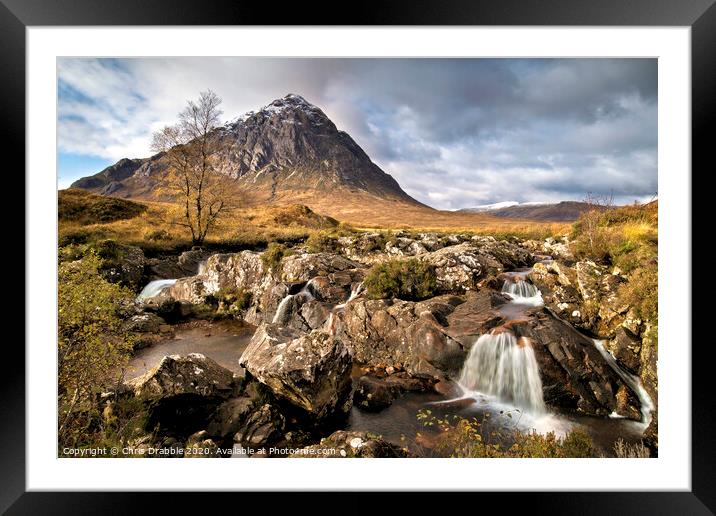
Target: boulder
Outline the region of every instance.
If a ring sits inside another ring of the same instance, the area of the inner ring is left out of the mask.
[[[165,356],[157,366],[141,376],[127,382],[137,397],[151,401],[189,394],[209,398],[227,398],[232,394],[234,380],[232,372],[224,368],[211,359],[199,353],[191,353],[185,356],[175,355]]]
[[[199,353],[193,353],[185,356],[173,355],[163,357],[159,365],[137,378],[128,381],[126,385],[136,396],[148,405],[148,416],[147,425],[150,430],[159,424],[162,429],[172,432],[187,435],[204,427],[206,421],[217,405],[234,394],[235,383],[232,372],[222,367],[212,360]]]
[[[614,338],[614,332],[628,320],[629,306],[619,302],[618,289],[625,280],[621,275],[610,273],[607,267],[588,261],[577,262],[573,268],[553,260],[553,262],[535,264],[529,278],[542,290],[545,304],[562,318],[579,328],[607,338]]]
[[[522,244],[525,248],[530,249],[533,253],[542,254],[549,258],[558,259],[567,262],[571,262],[574,260],[574,256],[570,247],[570,243],[568,237],[564,236],[559,238],[549,237],[543,241],[531,240],[525,240]]]
[[[408,456],[407,452],[400,447],[384,440],[379,436],[366,432],[345,431],[340,430],[321,440],[320,444],[309,446],[290,456],[296,458],[399,458]],[[315,453],[319,449],[323,453]]]
[[[281,280],[291,282],[306,281],[317,276],[326,276],[335,272],[348,270],[362,268],[361,264],[348,259],[340,255],[328,253],[316,253],[314,254],[295,254],[284,258],[282,263],[281,272]]]
[[[252,305],[243,317],[246,321],[256,325],[272,321],[281,302],[286,296],[295,294],[301,283],[304,287],[308,281],[319,276],[326,278],[315,285],[318,298],[327,302],[340,302],[350,295],[351,284],[359,282],[362,278],[362,273],[358,271],[363,265],[338,255],[327,253],[306,254],[302,253],[284,257],[278,270],[271,270],[264,265],[259,252],[243,251],[235,254],[215,254],[210,257],[202,274],[193,277],[181,278],[166,291],[166,296],[179,300],[197,304],[205,302],[207,297],[221,290],[240,290],[251,293]],[[310,296],[304,296],[295,300],[302,302],[297,304],[291,315],[297,313],[300,306]],[[297,329],[307,330],[313,327],[300,322],[296,323]]]
[[[443,292],[461,293],[475,288],[479,279],[484,273],[486,264],[492,268],[501,268],[501,264],[490,257],[482,254],[472,245],[466,243],[444,248],[434,252],[422,255],[420,259],[435,267],[438,288]]]
[[[448,334],[440,321],[452,307],[455,300],[453,296],[440,297],[445,302],[438,302],[437,298],[419,303],[399,300],[356,300],[345,307],[337,316],[336,336],[349,348],[354,360],[361,364],[376,366],[383,364],[403,363],[408,372],[416,374],[423,373],[437,376],[441,375],[440,371],[458,371],[464,359],[465,353],[462,345]]]
[[[483,255],[488,255],[501,264],[502,270],[510,270],[518,268],[530,266],[534,263],[535,259],[532,253],[522,245],[521,241],[515,237],[499,240],[491,236],[483,236],[477,235],[470,238],[470,242],[479,249]],[[492,270],[488,267],[486,267],[488,274],[498,273],[499,269]]]
[[[179,256],[174,255],[172,256],[147,259],[146,266],[149,281],[170,278],[180,278],[197,275],[199,271],[200,264],[208,259],[211,253],[201,249],[194,249],[182,252]]]
[[[208,295],[213,294],[222,289],[234,289],[241,288],[251,291],[253,296],[259,297],[276,282],[272,274],[263,264],[260,253],[248,251],[232,254],[214,254],[208,260],[203,274],[185,278],[181,278],[167,290],[166,294],[177,300],[193,303],[202,303]]]
[[[277,325],[264,323],[256,331],[250,343],[240,358],[240,363],[254,377],[269,388],[277,396],[304,410],[316,419],[322,419],[335,414],[345,414],[350,410],[351,400],[351,372],[352,362],[350,353],[343,343],[327,333],[316,330],[302,336],[297,331]]]
[[[162,326],[166,324],[165,320],[154,313],[150,312],[145,312],[140,314],[132,316],[131,318],[124,322],[123,328],[125,332],[136,333],[159,333]]]

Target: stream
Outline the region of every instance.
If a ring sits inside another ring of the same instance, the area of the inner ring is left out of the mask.
[[[575,428],[589,433],[602,456],[614,456],[613,445],[619,437],[628,443],[638,442],[650,419],[653,405],[637,377],[621,369],[600,341],[593,341],[609,364],[640,399],[642,410],[642,422],[617,417],[603,418],[561,412],[544,404],[539,371],[531,345],[516,336],[503,325],[479,337],[471,348],[456,384],[461,395],[452,398],[434,393],[407,393],[395,400],[392,405],[379,412],[369,412],[353,407],[345,429],[353,431],[366,431],[381,435],[385,440],[420,451],[429,456],[431,451],[415,436],[419,433],[427,440],[435,430],[427,427],[416,417],[420,410],[427,409],[436,417],[452,416],[474,417],[483,422],[480,431],[484,439],[491,439],[492,434],[517,429],[521,431],[554,432],[559,438]],[[227,320],[197,325],[177,326],[174,338],[138,351],[128,365],[126,378],[137,377],[157,365],[165,355],[175,354],[202,353],[233,372],[242,373],[238,360],[252,337],[255,327],[244,323]],[[543,306],[542,293],[527,279],[531,269],[521,269],[504,274],[505,282],[501,290],[513,300],[495,309],[508,321],[520,320],[531,308]],[[276,311],[274,322],[281,323],[288,315],[288,304],[294,301],[304,301],[313,297],[310,280],[301,291],[284,299]],[[147,285],[138,298],[145,299],[158,294],[176,280],[158,280]],[[352,291],[348,301],[333,308],[338,311],[361,293],[362,284]],[[335,319],[332,311],[326,323],[326,331],[333,332]]]
[[[493,434],[514,429],[524,432],[534,431],[544,434],[552,431],[560,438],[573,429],[588,433],[600,453],[607,457],[614,456],[613,445],[620,438],[629,443],[639,442],[648,423],[653,405],[638,378],[621,369],[601,341],[594,340],[595,345],[611,366],[640,399],[642,410],[642,422],[616,417],[605,418],[561,412],[554,408],[547,409],[542,398],[542,390],[537,363],[529,343],[523,343],[503,326],[479,337],[469,352],[457,383],[462,395],[452,399],[432,393],[410,393],[394,401],[390,407],[378,413],[368,413],[353,407],[349,422],[349,430],[368,431],[380,434],[387,440],[396,444],[406,445],[405,437],[420,433],[427,437],[435,431],[423,425],[417,418],[418,411],[428,409],[437,418],[456,415],[467,418],[475,418],[483,423],[480,430],[483,440],[494,439]],[[526,279],[532,269],[526,268],[505,273],[506,280],[501,291],[513,299],[495,310],[509,322],[522,319],[529,309],[543,305],[541,292]],[[420,442],[406,443],[429,455]]]

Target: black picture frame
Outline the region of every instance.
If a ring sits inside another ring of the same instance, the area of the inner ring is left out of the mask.
[[[716,118],[714,98],[716,94],[716,7],[713,0],[472,0],[362,2],[343,6],[281,8],[274,3],[235,0],[0,0],[0,71],[2,78],[0,101],[2,144],[9,155],[19,158],[15,170],[24,169],[24,153],[18,152],[25,143],[25,29],[30,26],[99,25],[265,25],[270,21],[270,25],[439,25],[686,26],[691,27],[692,117],[692,171],[673,171],[691,179],[713,167],[709,151],[712,146],[707,130]],[[511,505],[518,503],[526,510],[559,514],[712,514],[716,509],[714,473],[714,449],[710,433],[714,420],[709,371],[708,346],[692,346],[692,414],[692,485],[691,492],[583,493],[570,492],[508,495]],[[13,367],[4,369],[0,410],[0,469],[1,473],[0,509],[10,514],[93,514],[139,512],[150,507],[146,502],[161,495],[162,513],[205,506],[200,496],[176,493],[163,494],[25,492],[25,356],[16,350]],[[501,505],[507,496],[480,494],[481,500],[493,495]],[[227,496],[212,494],[212,506]],[[294,494],[292,503],[301,504],[302,495]],[[687,341],[678,344],[685,347],[693,343]],[[690,277],[678,280],[692,282]]]

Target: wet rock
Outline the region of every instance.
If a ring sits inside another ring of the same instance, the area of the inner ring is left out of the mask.
[[[533,349],[539,366],[545,402],[552,405],[576,409],[587,414],[605,416],[615,412],[626,417],[639,418],[639,404],[637,396],[623,382],[604,359],[591,340],[585,337],[569,325],[553,316],[546,310],[535,311],[527,320],[513,322],[510,327],[518,337],[527,337]],[[619,389],[623,389],[620,400],[618,397]]]
[[[233,437],[234,442],[241,444],[243,446],[264,446],[276,442],[281,438],[285,423],[284,418],[278,410],[270,404],[265,404],[250,414],[250,415]]]
[[[399,300],[357,300],[347,305],[343,311],[337,315],[338,322],[335,335],[350,349],[355,361],[362,364],[372,365],[402,363],[411,374],[424,373],[432,375],[439,375],[439,371],[455,371],[459,369],[465,356],[463,346],[449,335],[439,321],[450,310],[452,297],[444,297],[442,302],[437,301],[417,303]]]
[[[364,375],[357,380],[353,397],[353,406],[369,411],[379,411],[389,406],[397,398],[405,392],[425,392],[432,391],[438,379],[425,376],[419,377],[413,376],[405,372],[398,372],[384,377],[379,377],[372,375]],[[387,369],[395,369],[391,367]]]
[[[615,358],[619,364],[634,374],[638,374],[641,363],[640,357],[641,349],[641,341],[639,338],[624,327],[620,327],[616,331],[613,339],[605,343],[605,346]]]
[[[256,331],[249,345],[240,358],[240,363],[256,379],[271,389],[274,394],[303,409],[317,419],[325,418],[336,413],[347,413],[350,408],[351,383],[350,379],[352,362],[350,353],[343,343],[332,336],[318,330],[302,335],[289,328],[264,323]]]
[[[509,297],[501,293],[488,290],[481,290],[467,294],[463,303],[456,307],[454,311],[447,316],[447,327],[446,332],[455,340],[459,342],[465,347],[470,347],[478,337],[504,322],[504,318],[493,311],[511,300]]]
[[[309,446],[290,456],[296,458],[313,458],[317,457],[326,458],[391,458],[408,457],[407,452],[400,447],[386,441],[379,436],[366,432],[351,432],[342,430],[333,433],[328,437],[321,440],[320,444]],[[319,454],[314,452],[319,449],[329,452]]]
[[[210,420],[207,426],[207,431],[211,436],[215,436],[222,439],[232,436],[242,428],[254,409],[257,401],[247,396],[233,398],[228,400],[219,405]]]

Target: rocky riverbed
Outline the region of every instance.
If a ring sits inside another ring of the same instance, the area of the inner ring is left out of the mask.
[[[529,241],[465,235],[363,233],[337,239],[331,250],[311,253],[299,246],[274,264],[259,251],[210,254],[200,250],[148,261],[132,251],[132,262],[116,266],[115,276],[130,276],[135,284],[140,267],[146,280],[177,280],[149,286],[128,315],[126,326],[137,335],[137,348],[119,395],[139,399],[148,412],[146,444],[214,449],[237,447],[294,450],[275,454],[310,456],[315,447],[332,446],[343,456],[405,456],[430,446],[415,439],[421,428],[415,414],[424,407],[439,413],[480,417],[518,410],[521,418],[504,423],[525,430],[562,432],[577,427],[586,429],[607,456],[615,439],[644,440],[656,451],[656,359],[643,344],[648,323],[635,318],[629,306],[619,306],[613,293],[624,277],[617,271],[573,258],[566,240]],[[434,290],[426,299],[373,298],[362,283],[372,265],[409,257],[427,265],[435,275]],[[537,372],[532,382],[522,381],[531,369]],[[479,380],[465,380],[476,370]]]

